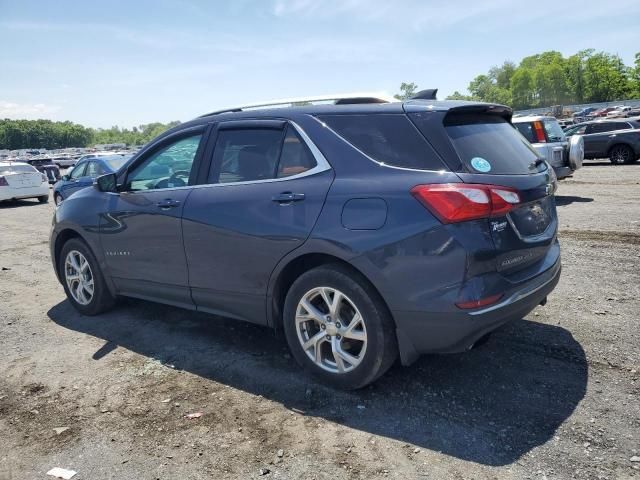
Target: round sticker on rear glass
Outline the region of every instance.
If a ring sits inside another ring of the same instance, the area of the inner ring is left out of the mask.
[[[481,157],[475,157],[471,159],[471,165],[475,170],[479,172],[486,173],[491,171],[491,166],[489,162],[485,159]]]

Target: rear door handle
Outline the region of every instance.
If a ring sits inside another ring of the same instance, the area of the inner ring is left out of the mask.
[[[165,199],[155,204],[157,207],[164,210],[177,207],[180,205],[180,201],[175,200],[171,199]]]
[[[272,201],[283,204],[301,201],[305,199],[305,193],[300,193],[284,192],[279,194],[272,197]]]

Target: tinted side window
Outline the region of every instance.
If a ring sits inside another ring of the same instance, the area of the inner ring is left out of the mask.
[[[213,158],[214,167],[209,176],[209,183],[228,183],[272,179],[276,177],[278,160],[280,153],[284,133],[281,129],[255,128],[238,129],[220,130],[217,140]]]
[[[293,127],[289,125],[285,136],[280,157],[277,176],[280,178],[302,173],[315,167],[317,163],[308,147]]]
[[[602,133],[611,131],[616,130],[620,127],[615,126],[619,124],[615,123],[603,123],[605,122],[601,123],[592,124],[589,133]]]
[[[318,118],[326,123],[330,128],[354,146],[376,161],[395,166],[417,169],[434,170],[440,170],[445,167],[441,160],[435,155],[426,141],[407,117],[403,114],[373,114],[371,115],[323,115]]]
[[[533,123],[527,122],[525,123],[515,123],[513,124],[516,129],[531,143],[536,143],[537,141],[533,127]]]

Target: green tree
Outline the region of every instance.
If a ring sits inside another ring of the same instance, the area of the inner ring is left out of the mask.
[[[465,101],[478,100],[473,97],[474,96],[468,95],[464,95],[457,91],[454,91],[454,93],[446,97],[446,100],[467,100]]]
[[[596,102],[610,101],[623,99],[630,94],[629,70],[624,64],[619,56],[606,53],[607,52],[598,52],[587,59],[585,63],[584,79],[585,89],[585,97],[587,101]]]
[[[409,83],[401,82],[400,89],[401,93],[393,95],[395,99],[401,100],[405,100],[409,98],[414,95],[417,91],[418,85],[413,82]]]

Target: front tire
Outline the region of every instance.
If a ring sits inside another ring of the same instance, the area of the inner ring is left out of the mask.
[[[635,153],[629,146],[620,144],[622,145],[616,145],[612,147],[609,153],[609,158],[612,164],[616,165],[629,164],[633,163],[635,160]]]
[[[60,204],[63,200],[62,196],[60,194],[56,193],[54,196],[54,202],[56,206],[60,205]]]
[[[60,254],[58,267],[67,298],[77,311],[85,315],[93,316],[104,312],[112,308],[115,302],[115,298],[109,291],[97,261],[87,244],[79,238],[72,238],[65,243]]]
[[[287,293],[283,315],[284,330],[291,352],[299,364],[308,372],[325,383],[338,388],[351,390],[361,388],[376,380],[390,368],[398,354],[394,323],[386,306],[371,285],[358,274],[338,264],[332,264],[313,269],[301,275],[293,284]]]

